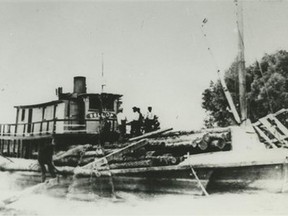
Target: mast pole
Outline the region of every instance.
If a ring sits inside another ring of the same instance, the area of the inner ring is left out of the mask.
[[[104,90],[105,83],[104,80],[104,55],[102,52],[102,75],[101,73],[102,77],[101,91],[103,94]]]
[[[248,117],[247,112],[247,108],[246,87],[246,72],[245,67],[244,46],[244,35],[243,14],[243,8],[242,1],[240,0],[236,0],[237,8],[237,17],[238,37],[238,69],[239,89],[240,110],[241,117],[241,121],[244,122]]]

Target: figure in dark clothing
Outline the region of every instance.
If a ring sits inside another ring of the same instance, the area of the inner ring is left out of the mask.
[[[131,129],[130,133],[132,137],[137,136],[138,132],[139,124],[139,118],[140,120],[139,112],[137,112],[138,108],[136,107],[131,108],[133,109],[133,113],[132,120],[130,123],[131,125]]]
[[[44,182],[46,178],[46,169],[45,165],[49,166],[48,167],[48,169],[53,179],[54,177],[55,179],[56,175],[55,171],[57,171],[57,170],[53,164],[53,154],[55,142],[53,138],[51,143],[47,142],[47,143],[40,144],[38,152],[38,161],[41,169],[42,175],[42,182]]]
[[[105,142],[109,141],[109,137],[110,133],[111,123],[109,122],[107,117],[103,117],[101,121],[100,122],[100,131],[99,136],[100,140],[99,140],[101,145],[103,146],[105,143]]]

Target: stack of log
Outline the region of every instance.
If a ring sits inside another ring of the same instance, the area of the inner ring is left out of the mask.
[[[112,152],[110,151],[112,150],[105,150],[99,146],[93,146],[89,144],[85,145],[81,145],[76,147],[72,147],[67,151],[58,152],[53,159],[55,165],[58,166],[70,166],[75,167],[79,165],[82,166],[87,164],[95,160],[95,158],[100,158]]]
[[[195,153],[199,153],[215,151],[220,151],[228,149],[231,147],[231,134],[230,130],[224,130],[226,131],[220,130],[222,131],[212,131],[197,133],[190,133],[178,135],[179,134],[174,134],[170,132],[169,136],[165,136],[154,139],[150,139],[147,148],[150,149],[155,149],[159,151],[173,152],[175,153],[179,152],[179,154],[190,152],[191,154]]]
[[[189,152],[189,154],[194,154],[206,152],[221,151],[231,149],[231,133],[229,129],[216,130],[196,132],[191,131],[189,132],[169,132],[162,134],[157,137],[148,139],[148,143],[139,148],[130,151],[121,156],[112,158],[107,165],[111,169],[135,168],[139,167],[162,166],[176,165],[184,160],[184,156]],[[85,145],[77,146],[67,151],[58,153],[54,158],[54,162],[56,166],[71,166],[69,167],[83,166],[92,162],[96,159],[100,159],[112,153],[120,150],[131,144],[131,142],[126,143],[106,144],[103,147],[99,146]]]
[[[165,166],[174,165],[178,164],[181,160],[182,158],[178,157],[174,157],[172,154],[156,155],[154,155],[158,152],[154,151],[150,151],[146,152],[147,151],[140,150],[141,154],[137,151],[132,154],[129,154],[124,156],[120,158],[114,159],[110,162],[110,166],[109,164],[110,169],[129,168],[143,167],[156,166]]]
[[[172,154],[156,155],[159,154],[155,151],[147,151],[144,147],[129,153],[123,156],[115,158],[109,162],[109,168],[111,169],[130,168],[143,167],[156,166],[175,165],[184,159],[176,156],[175,158]],[[81,155],[77,149],[77,151],[71,150],[67,151],[63,158],[63,153],[59,152],[56,156],[54,160],[54,164],[59,167],[69,166],[70,167],[83,166],[95,160],[107,155],[112,151],[108,150],[105,150],[97,146],[98,147],[93,147]]]

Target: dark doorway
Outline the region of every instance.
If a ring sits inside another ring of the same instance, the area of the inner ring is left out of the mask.
[[[32,124],[31,125],[32,121],[32,111],[34,110],[30,109],[29,108],[28,119],[28,123],[27,132],[30,133],[31,132]]]

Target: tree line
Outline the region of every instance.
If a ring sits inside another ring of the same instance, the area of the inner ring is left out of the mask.
[[[288,108],[288,52],[284,50],[280,50],[271,54],[265,54],[259,62],[256,61],[246,68],[247,75],[246,76],[246,89],[247,93],[248,115],[251,121],[254,122],[270,113],[276,112],[282,108]],[[230,110],[221,85],[219,80],[215,82],[211,81],[209,86],[202,94],[202,107],[206,110],[207,114],[205,121],[205,126],[209,128],[215,126],[225,127],[234,124],[233,116]],[[238,72],[237,68],[238,62],[234,61],[228,70],[225,71],[224,78],[228,88],[231,94],[237,110],[239,113],[239,91]]]

